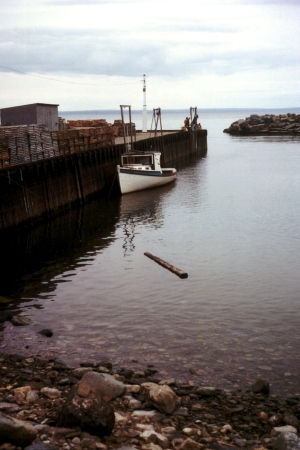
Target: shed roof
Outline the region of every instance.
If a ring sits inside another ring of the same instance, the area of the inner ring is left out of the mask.
[[[59,106],[59,104],[55,104],[39,103],[32,103],[34,104],[19,105],[5,108],[1,108],[1,111],[7,109],[16,108],[20,107],[37,105],[46,106]]]

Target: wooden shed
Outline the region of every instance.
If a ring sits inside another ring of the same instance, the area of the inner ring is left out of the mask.
[[[1,109],[1,125],[29,125],[33,124],[44,125],[48,127],[50,131],[54,131],[58,130],[58,105],[56,104],[35,103],[33,104],[23,105],[19,106],[4,108]]]

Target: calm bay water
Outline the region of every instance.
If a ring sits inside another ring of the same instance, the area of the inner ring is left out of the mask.
[[[8,321],[1,329],[0,351],[54,356],[75,364],[84,360],[98,361],[107,357],[117,366],[145,367],[152,363],[163,375],[228,388],[250,385],[258,376],[269,377],[274,393],[300,394],[300,308],[300,229],[300,139],[291,137],[231,137],[222,131],[234,121],[252,114],[278,111],[200,110],[199,117],[202,127],[208,129],[208,156],[203,159],[196,158],[190,164],[178,167],[178,178],[174,184],[162,188],[94,202],[29,232],[23,231],[12,236],[3,233],[0,237],[2,249],[7,258],[0,289],[0,307],[31,318],[32,326],[14,327]],[[144,256],[144,252],[149,252],[188,272],[188,279],[182,280]],[[164,129],[179,129],[188,111],[161,111]],[[120,118],[119,112],[61,113],[64,118],[105,118],[109,122]],[[54,335],[50,340],[36,333],[45,327],[53,329]],[[141,113],[133,112],[133,121],[141,128]],[[300,113],[300,109],[280,111]],[[191,375],[190,369],[196,370],[198,375]]]

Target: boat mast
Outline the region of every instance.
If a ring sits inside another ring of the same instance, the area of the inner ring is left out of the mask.
[[[147,115],[146,98],[146,74],[144,74],[143,77],[143,106],[142,123],[142,132],[147,132]]]

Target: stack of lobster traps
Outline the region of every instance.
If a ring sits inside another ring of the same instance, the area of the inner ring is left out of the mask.
[[[43,125],[21,125],[17,126],[6,126],[0,127],[0,168],[5,168],[7,167],[53,157],[59,155],[58,146],[53,145],[49,129]]]
[[[111,146],[115,144],[115,138],[119,136],[124,136],[124,128],[126,136],[129,136],[131,131],[135,135],[135,124],[125,124],[123,128],[122,120],[115,120],[113,125],[109,124],[105,119],[85,120],[68,121],[67,123],[61,119],[58,131],[51,131],[44,125],[36,125],[0,126],[0,169],[20,164],[51,158],[56,156],[69,154]]]
[[[68,128],[67,130],[51,132],[51,136],[53,145],[57,146],[61,155],[75,153],[86,150],[95,149],[105,146],[114,145],[115,141],[114,139],[112,127],[108,125],[107,126],[89,127],[78,127]]]

